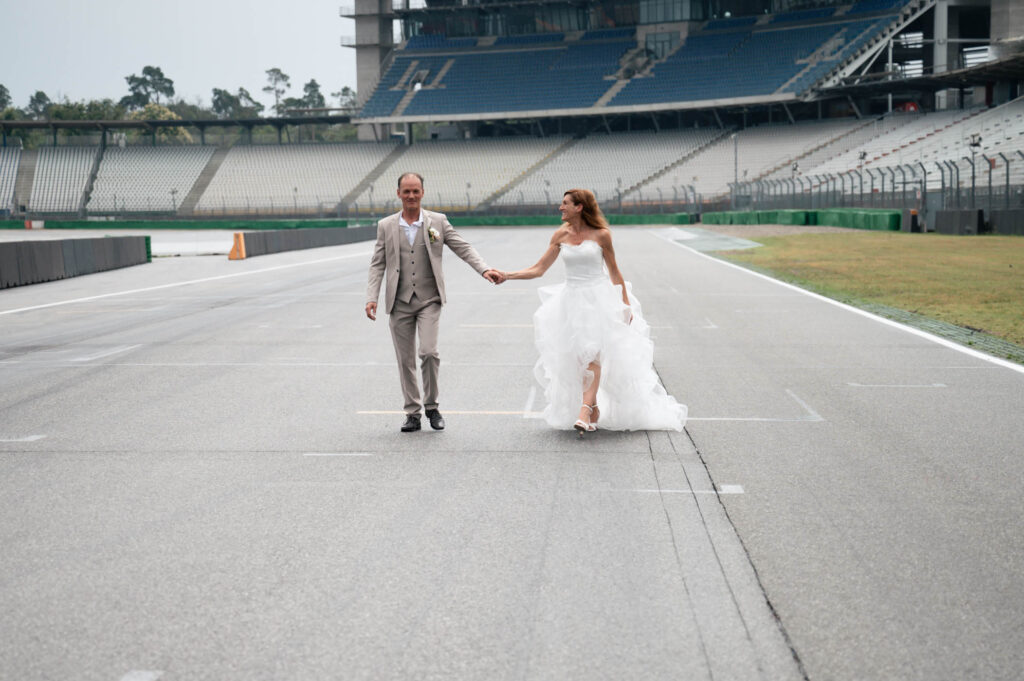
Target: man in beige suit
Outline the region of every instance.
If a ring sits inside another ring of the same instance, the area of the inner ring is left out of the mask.
[[[423,210],[420,206],[424,192],[422,175],[406,172],[398,180],[398,196],[402,202],[402,211],[379,221],[376,243],[370,265],[365,312],[370,320],[375,320],[381,283],[385,281],[385,311],[390,315],[389,324],[398,362],[406,419],[401,428],[402,432],[420,431],[421,410],[424,409],[433,430],[443,430],[445,423],[438,409],[438,371],[440,362],[437,342],[441,309],[446,300],[442,263],[443,246],[447,245],[459,257],[492,283],[500,283],[504,280],[499,272],[488,267],[474,249],[456,232],[444,214]],[[416,373],[416,339],[419,334],[419,353],[423,383],[422,400]]]

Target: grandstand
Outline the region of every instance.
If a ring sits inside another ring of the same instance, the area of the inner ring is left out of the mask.
[[[14,192],[21,153],[21,149],[2,147],[0,151],[0,214],[15,212],[14,199]]]
[[[1024,185],[1024,104],[1016,98],[1024,81],[1024,57],[1015,56],[967,67],[965,50],[987,42],[988,8],[975,0],[778,1],[764,4],[783,11],[744,13],[751,3],[740,0],[613,3],[598,0],[567,10],[565,3],[511,0],[467,5],[428,1],[381,9],[388,3],[358,1],[352,15],[377,20],[380,30],[353,42],[358,52],[369,48],[373,68],[360,70],[362,108],[354,118],[360,143],[282,142],[281,127],[301,125],[304,119],[264,119],[277,128],[279,144],[206,145],[198,122],[200,144],[127,146],[48,146],[25,151],[3,147],[0,156],[0,210],[46,215],[259,216],[374,216],[399,208],[393,183],[401,172],[413,170],[426,176],[427,202],[434,208],[457,213],[550,213],[566,187],[591,187],[608,210],[628,212],[682,210],[697,213],[769,194],[826,191],[822,201],[864,200],[863,172],[885,190],[871,200],[924,210],[933,198],[905,191],[908,186],[955,191],[959,200],[966,184],[1003,178],[1002,196],[1024,202],[1024,194],[1005,185]],[[938,12],[961,38],[940,49]],[[403,39],[396,44],[386,43],[392,20],[401,23]],[[1007,38],[1024,34],[1024,18],[1016,35],[993,23],[989,33]],[[308,121],[332,124],[311,114]]]
[[[214,153],[214,148],[205,146],[159,148],[147,146],[125,148],[111,147],[104,152],[87,206],[91,213],[175,211],[191,190]]]
[[[229,149],[196,205],[195,214],[275,214],[322,214],[325,210],[330,212],[378,168],[396,149],[395,143],[365,143],[342,145],[320,144],[271,146],[236,146]]]
[[[45,147],[40,150],[28,206],[30,211],[42,213],[76,212],[81,210],[84,192],[99,153],[99,149],[84,147]]]

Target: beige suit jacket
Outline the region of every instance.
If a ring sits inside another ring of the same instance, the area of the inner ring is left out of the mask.
[[[378,302],[381,283],[385,282],[385,311],[390,314],[394,306],[398,286],[400,262],[399,249],[408,242],[404,231],[399,224],[400,212],[384,218],[378,222],[377,238],[369,269],[367,293],[367,302]],[[447,245],[453,252],[481,275],[489,268],[472,246],[461,237],[444,214],[421,209],[423,217],[423,239],[428,248],[430,265],[437,284],[442,304],[446,303],[446,295],[442,264],[443,245]],[[434,242],[429,241],[431,227],[439,235]]]

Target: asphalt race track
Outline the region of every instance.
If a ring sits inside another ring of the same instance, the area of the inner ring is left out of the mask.
[[[0,292],[0,679],[166,681],[202,679],[838,679],[1019,679],[1024,668],[1024,460],[1024,367],[996,361],[763,278],[696,252],[697,233],[683,228],[615,228],[618,260],[656,334],[656,367],[667,389],[690,408],[686,433],[600,431],[582,441],[535,418],[542,401],[533,382],[532,316],[538,287],[561,279],[560,263],[543,279],[492,286],[447,252],[448,303],[441,321],[441,407],[448,429],[401,434],[401,398],[386,318],[371,323],[363,314],[369,242],[232,261],[223,256],[160,258],[147,265]],[[492,267],[513,269],[533,264],[546,245],[551,229],[461,229]]]

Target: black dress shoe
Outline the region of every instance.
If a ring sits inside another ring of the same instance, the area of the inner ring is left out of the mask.
[[[424,412],[429,419],[432,430],[444,430],[445,426],[445,421],[437,409],[429,409]]]
[[[421,430],[421,417],[417,414],[409,414],[401,428],[401,432],[412,432]]]

